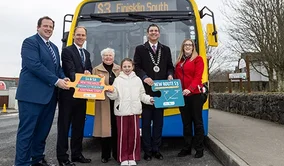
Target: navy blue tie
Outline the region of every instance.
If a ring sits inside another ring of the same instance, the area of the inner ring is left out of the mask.
[[[49,42],[46,42],[47,45],[50,52],[52,56],[53,63],[56,65],[57,64],[56,60],[56,56],[55,53],[52,48]]]
[[[83,67],[85,67],[84,54],[83,49],[82,48],[78,49],[80,50],[80,54],[81,60]]]

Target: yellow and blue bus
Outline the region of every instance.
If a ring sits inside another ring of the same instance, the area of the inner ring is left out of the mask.
[[[202,8],[200,12],[194,0],[114,0],[110,1],[102,0],[84,0],[78,5],[74,15],[68,14],[64,16],[63,36],[62,41],[64,46],[73,44],[73,35],[75,26],[85,26],[88,32],[85,47],[90,53],[93,67],[102,62],[101,58],[100,51],[107,47],[115,48],[115,63],[120,64],[121,60],[127,57],[133,58],[135,47],[147,41],[146,30],[149,24],[156,23],[160,28],[160,42],[170,47],[174,64],[180,50],[180,45],[185,38],[189,38],[194,40],[197,46],[197,50],[204,60],[205,68],[203,75],[203,83],[208,82],[208,73],[204,34],[203,35],[201,20],[205,15],[212,16],[212,24],[207,24],[207,32],[208,42],[210,46],[217,46],[217,33],[216,31],[213,12],[206,7]],[[164,117],[163,136],[182,136],[183,132],[179,108],[171,108],[164,111]],[[95,109],[93,100],[88,100],[87,105],[87,111],[84,134],[85,137],[92,137],[95,117]],[[208,99],[203,108],[203,118],[205,133],[207,136],[208,130]],[[70,27],[66,31],[68,22]],[[205,13],[206,8],[208,12]]]

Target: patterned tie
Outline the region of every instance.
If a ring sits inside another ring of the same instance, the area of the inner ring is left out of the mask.
[[[154,45],[152,45],[153,52],[156,53],[156,46]]]
[[[82,62],[83,67],[85,67],[84,55],[83,50],[82,48],[78,49],[80,50],[81,64]]]
[[[52,56],[53,63],[56,65],[57,65],[57,63],[56,60],[57,62],[55,52],[53,50],[49,42],[46,42],[47,45],[50,52]]]

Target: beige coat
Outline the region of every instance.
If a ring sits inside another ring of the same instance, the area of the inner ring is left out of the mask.
[[[99,101],[101,100],[99,100],[95,101],[95,116],[94,129],[93,136],[98,137],[110,137],[111,135],[111,123],[110,106],[110,102],[108,97],[105,98],[107,99]],[[105,77],[105,84],[108,85],[109,85],[109,74],[108,72],[104,67],[102,63],[100,64],[94,68],[92,74],[96,75],[101,74],[103,74]],[[120,70],[120,66],[114,63],[112,71],[116,76],[116,78],[119,74]]]

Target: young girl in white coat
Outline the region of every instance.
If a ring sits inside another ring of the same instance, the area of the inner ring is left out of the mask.
[[[139,120],[139,116],[142,112],[142,106],[141,101],[146,104],[153,104],[154,101],[152,97],[146,94],[143,84],[140,78],[133,72],[134,66],[133,61],[129,58],[125,58],[121,63],[121,68],[122,70],[119,75],[115,80],[113,84],[114,90],[106,93],[111,100],[115,100],[114,107],[114,114],[116,115],[118,135],[118,147],[117,158],[121,165],[137,165],[136,161],[140,160],[140,141]]]

